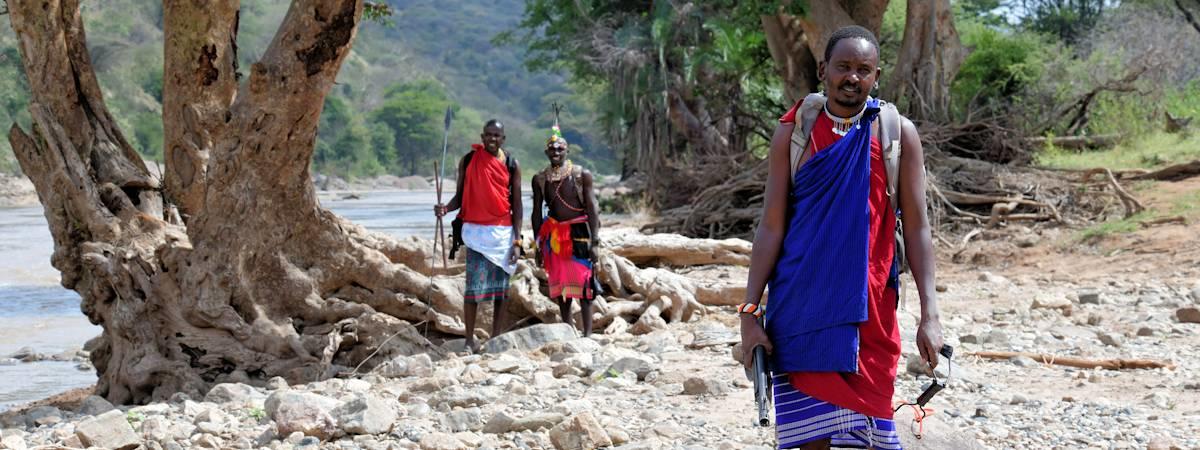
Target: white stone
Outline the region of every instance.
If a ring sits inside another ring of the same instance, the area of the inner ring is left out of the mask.
[[[140,440],[126,419],[125,414],[118,410],[113,410],[85,420],[76,425],[75,432],[82,444],[92,447],[99,447],[117,450],[126,450],[135,448],[140,444]]]

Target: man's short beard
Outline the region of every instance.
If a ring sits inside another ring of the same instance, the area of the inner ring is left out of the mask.
[[[841,106],[849,108],[861,108],[866,101],[866,98],[861,101],[846,101],[840,98],[835,97],[833,100],[836,103]]]

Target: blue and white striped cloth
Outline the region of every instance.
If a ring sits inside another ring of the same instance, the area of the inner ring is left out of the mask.
[[[816,399],[797,390],[790,383],[786,374],[773,375],[773,395],[778,445],[780,449],[794,448],[809,442],[822,439],[831,439],[831,446],[837,448],[869,448],[885,450],[902,450],[901,442],[893,420],[872,417]]]

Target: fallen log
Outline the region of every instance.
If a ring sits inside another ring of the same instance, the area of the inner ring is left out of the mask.
[[[1116,134],[1109,134],[1107,135],[1085,136],[1062,136],[1049,138],[1043,137],[1035,137],[1027,138],[1026,142],[1030,144],[1043,146],[1047,144],[1060,148],[1076,150],[1089,149],[1097,149],[1110,148],[1116,145],[1122,135]]]
[[[1196,160],[1191,162],[1174,165],[1152,172],[1132,176],[1128,179],[1139,180],[1176,181],[1200,175],[1200,160]]]
[[[633,229],[605,229],[602,236],[603,245],[615,254],[625,258],[638,265],[657,264],[664,264],[672,266],[688,266],[714,264],[748,266],[752,247],[751,243],[741,239],[693,239],[675,234],[660,234],[648,235],[642,234]]]
[[[1137,222],[1144,228],[1147,228],[1158,225],[1173,223],[1186,225],[1187,221],[1183,216],[1174,216],[1172,217],[1168,217],[1155,219],[1151,220],[1141,221]]]
[[[1018,196],[1010,197],[1006,197],[976,194],[958,192],[947,190],[942,190],[941,193],[947,200],[957,205],[989,205],[999,203],[1007,203],[1014,202],[1021,204],[1042,208],[1046,207],[1045,203],[1027,199]]]
[[[1175,368],[1174,363],[1142,359],[1111,359],[1095,360],[1072,357],[1062,357],[1050,354],[1025,352],[997,351],[981,351],[968,354],[987,359],[995,359],[1006,360],[1021,356],[1027,357],[1046,364],[1058,365],[1089,369],[1100,368],[1109,370]]]

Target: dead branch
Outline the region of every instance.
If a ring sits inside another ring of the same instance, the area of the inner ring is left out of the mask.
[[[1195,176],[1200,175],[1200,160],[1174,165],[1152,172],[1131,176],[1130,179],[1135,180],[1144,180],[1148,179],[1162,181],[1177,181]]]
[[[1088,149],[1099,149],[1110,148],[1116,145],[1122,136],[1118,134],[1107,134],[1109,135],[1087,136],[1062,136],[1049,138],[1045,137],[1034,137],[1026,138],[1026,142],[1032,145],[1039,146],[1044,146],[1048,144],[1061,148],[1077,150]]]
[[[1114,359],[1094,360],[1072,357],[1060,357],[1052,354],[1023,352],[997,351],[980,351],[969,354],[986,359],[1008,360],[1017,357],[1027,357],[1046,364],[1058,365],[1088,369],[1099,368],[1110,370],[1141,369],[1155,369],[1162,368],[1173,369],[1177,366],[1172,363],[1141,359]]]
[[[1072,117],[1067,126],[1067,134],[1073,135],[1081,131],[1087,125],[1089,108],[1096,97],[1101,93],[1106,91],[1117,92],[1131,92],[1136,91],[1135,81],[1149,69],[1150,65],[1143,65],[1131,70],[1121,79],[1110,80],[1095,87],[1078,97],[1078,99],[1061,109],[1050,117],[1065,117],[1074,110]],[[1050,131],[1058,123],[1049,121],[1033,135],[1043,135]]]
[[[1183,216],[1175,216],[1171,217],[1168,217],[1138,222],[1143,228],[1147,228],[1158,225],[1174,223],[1178,224],[1182,224],[1186,225],[1187,221]]]
[[[1174,2],[1176,6],[1183,14],[1188,23],[1200,34],[1200,22],[1198,22],[1196,18],[1183,4],[1180,0],[1175,0]]]
[[[992,205],[998,203],[1016,203],[1041,208],[1048,207],[1045,203],[1018,197],[1002,197],[987,195],[964,193],[946,190],[941,192],[947,200],[958,205]]]
[[[941,202],[957,214],[970,218],[978,220],[986,220],[988,217],[959,209],[954,203],[952,203],[935,183],[929,183],[930,190]]]
[[[1165,123],[1165,131],[1169,133],[1178,133],[1187,129],[1193,119],[1190,117],[1173,117],[1168,110],[1165,114],[1166,125]]]
[[[955,252],[956,255],[962,253],[966,248],[971,239],[980,234],[984,231],[980,228],[974,228],[963,237]]]
[[[1091,178],[1094,174],[1105,174],[1109,184],[1113,189],[1115,194],[1121,201],[1126,211],[1124,217],[1127,218],[1132,216],[1145,210],[1145,207],[1122,187],[1111,170],[1106,168],[1093,168],[1083,173],[1082,178],[1085,182]],[[1137,180],[1137,177],[1132,178]]]

